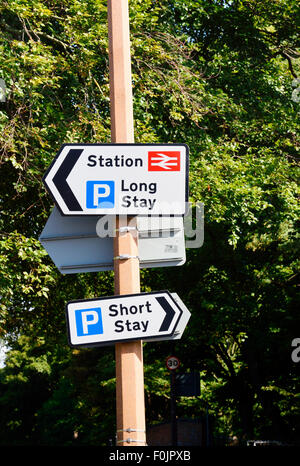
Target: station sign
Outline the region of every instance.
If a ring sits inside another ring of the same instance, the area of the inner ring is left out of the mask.
[[[188,198],[188,168],[189,164],[188,147],[184,144],[64,144],[44,176],[43,182],[63,215],[81,215],[96,216],[108,214],[117,215],[182,215],[186,213]]]

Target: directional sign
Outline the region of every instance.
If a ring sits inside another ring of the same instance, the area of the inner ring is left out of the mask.
[[[188,200],[188,147],[184,144],[65,144],[61,148],[42,180],[63,215],[102,215],[106,214],[127,215],[184,215],[186,211],[186,204]]]
[[[185,308],[181,309],[168,291],[115,296],[78,301],[72,301],[67,304],[66,312],[69,342],[71,347],[84,346],[101,346],[109,344],[113,344],[119,341],[136,340],[140,339],[145,340],[157,337],[163,339],[173,335],[181,319],[185,313]]]
[[[61,273],[66,274],[113,270],[113,237],[103,237],[98,237],[98,217],[84,217],[78,216],[70,217],[62,216],[55,206],[40,236],[39,240]],[[137,217],[139,252],[139,262],[140,268],[175,266],[183,265],[186,259],[183,223],[182,217]],[[108,226],[112,229],[107,234],[113,234],[113,218]]]
[[[148,340],[149,341],[173,340],[181,338],[184,331],[191,316],[191,314],[188,309],[183,302],[176,293],[172,292],[171,295],[174,300],[183,312],[183,313],[177,325],[176,329],[172,335],[168,336],[159,337],[154,337]]]

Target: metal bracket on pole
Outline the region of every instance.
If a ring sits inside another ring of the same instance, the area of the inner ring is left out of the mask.
[[[126,439],[117,441],[116,443],[125,443],[123,442],[129,443],[136,442],[141,443],[145,443],[145,444],[147,443],[143,440],[128,438]],[[136,429],[129,428],[125,429],[120,429],[116,431],[117,433],[120,432],[141,432],[145,433],[146,431],[143,429]]]
[[[125,443],[123,442],[130,443],[134,442],[141,443],[145,443],[145,444],[147,443],[143,440],[128,438],[129,439],[120,440],[116,442],[117,444],[120,443]]]
[[[117,444],[120,443],[132,443],[136,442],[141,443],[145,443],[145,444],[147,443],[143,440],[128,438],[126,439],[120,440],[116,442]],[[117,432],[130,432],[128,433],[135,432],[141,432],[145,433],[146,431],[143,429],[136,429],[128,428],[126,429],[118,429]]]
[[[136,429],[128,428],[126,429],[120,429],[116,431],[118,432],[147,432],[143,429]]]
[[[134,258],[139,260],[140,259],[139,256],[135,256],[128,254],[122,254],[118,256],[116,256],[112,259],[117,260],[121,260],[134,259]]]
[[[128,226],[123,226],[117,229],[115,229],[115,232],[119,231],[121,233],[128,232],[133,230],[138,231],[138,228],[135,226],[130,226],[126,225]]]

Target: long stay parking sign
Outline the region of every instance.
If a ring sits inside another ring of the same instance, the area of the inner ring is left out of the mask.
[[[186,204],[188,200],[188,147],[184,144],[65,144],[61,148],[42,180],[63,215],[103,215],[107,214],[118,215],[184,215],[186,211]]]

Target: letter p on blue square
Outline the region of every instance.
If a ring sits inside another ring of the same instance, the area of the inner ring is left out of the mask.
[[[98,180],[96,181],[86,181],[86,207],[90,209],[103,208],[113,208],[115,203],[115,181],[106,181]]]
[[[75,315],[77,336],[83,336],[96,335],[103,334],[103,326],[102,319],[101,308],[90,308],[88,309],[81,309],[75,310]]]

